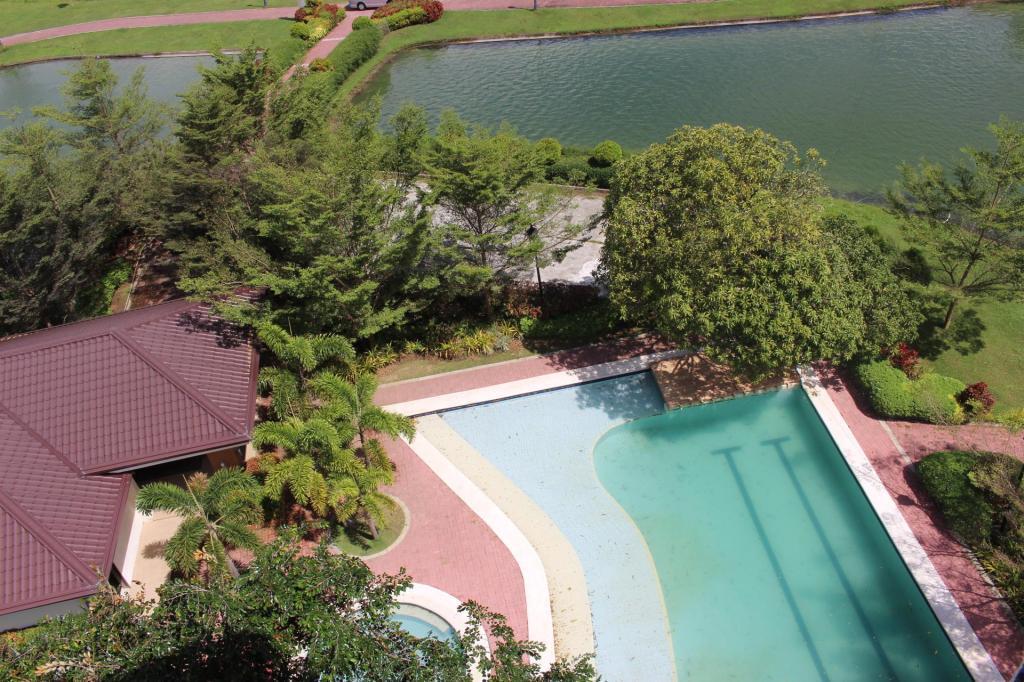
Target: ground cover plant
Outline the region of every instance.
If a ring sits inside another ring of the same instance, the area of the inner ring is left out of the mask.
[[[1018,617],[1024,617],[1024,493],[1021,488],[1024,463],[1008,455],[997,453],[950,451],[933,453],[919,462],[917,467],[929,495],[941,511],[948,526],[975,554]]]

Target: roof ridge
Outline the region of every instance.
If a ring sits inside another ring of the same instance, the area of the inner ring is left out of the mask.
[[[84,471],[33,428],[23,420],[0,400],[0,411],[10,418],[19,427],[43,445],[43,447],[60,460],[72,473],[81,478],[85,475]]]
[[[97,577],[89,566],[63,543],[47,528],[30,514],[0,487],[0,507],[6,511],[37,540],[41,543],[72,571],[81,578],[89,583]]]
[[[187,396],[208,412],[232,433],[245,436],[244,429],[240,430],[226,414],[206,396],[198,390],[171,368],[157,358],[153,357],[148,350],[120,330],[114,330],[109,333],[129,349],[128,350],[137,356],[180,390]]]

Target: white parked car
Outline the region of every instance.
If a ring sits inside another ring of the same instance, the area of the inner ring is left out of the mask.
[[[388,3],[389,0],[358,0],[356,1],[350,0],[346,6],[346,9],[355,10],[375,9],[383,6]]]

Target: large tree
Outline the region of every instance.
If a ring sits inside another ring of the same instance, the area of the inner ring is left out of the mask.
[[[917,167],[902,165],[902,180],[888,194],[894,210],[906,220],[914,235],[930,246],[925,256],[932,266],[933,281],[945,289],[949,297],[943,324],[948,329],[960,301],[971,298],[992,297],[1007,300],[1024,294],[1024,122],[1005,119],[989,127],[996,140],[995,150],[964,149],[967,159],[949,171],[940,165],[926,162]]]
[[[800,158],[793,147],[764,132],[720,124],[710,128],[683,127],[667,140],[619,163],[606,204],[607,230],[602,267],[613,305],[625,317],[650,326],[678,343],[697,348],[749,375],[760,376],[794,364],[824,358],[841,359],[909,338],[918,319],[876,245],[848,220],[823,221],[816,200],[825,189],[815,169],[816,153]]]
[[[443,230],[444,242],[455,265],[451,273],[456,286],[483,294],[485,306],[489,311],[495,287],[525,268],[560,261],[566,253],[582,243],[584,228],[571,220],[571,198],[549,185],[542,185],[545,163],[536,146],[504,125],[495,132],[467,125],[452,111],[442,114],[441,125],[425,156],[427,202],[440,208],[435,218]]]
[[[65,109],[40,108],[38,120],[5,131],[0,140],[3,167],[0,171],[0,333],[23,331],[107,312],[96,285],[121,257],[138,266],[151,254],[153,242],[163,227],[161,205],[165,192],[166,144],[158,137],[165,121],[163,110],[148,99],[140,70],[118,91],[118,79],[106,61],[86,60],[64,85]]]

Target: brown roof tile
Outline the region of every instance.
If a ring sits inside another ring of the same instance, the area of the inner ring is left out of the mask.
[[[252,428],[257,359],[249,341],[238,329],[212,317],[205,306],[182,300],[28,334],[0,342],[0,614],[92,593],[96,584],[96,572],[109,573],[118,520],[130,477],[110,472],[247,442]]]

